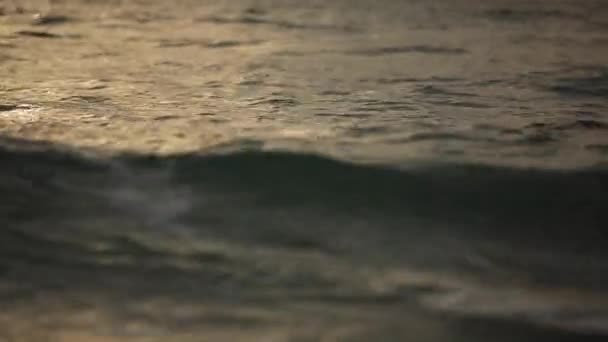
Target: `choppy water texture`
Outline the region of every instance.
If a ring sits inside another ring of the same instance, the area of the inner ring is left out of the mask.
[[[608,201],[608,4],[604,1],[347,0],[325,1],[4,1],[0,2],[0,341],[323,341],[603,341],[608,333]]]

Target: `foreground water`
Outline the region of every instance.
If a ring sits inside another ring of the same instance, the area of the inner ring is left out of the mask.
[[[0,2],[0,324],[0,341],[475,341],[603,340],[608,332],[607,172],[608,8],[603,1],[380,1],[143,1]]]

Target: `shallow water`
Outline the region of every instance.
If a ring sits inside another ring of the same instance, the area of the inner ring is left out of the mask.
[[[608,100],[608,7],[604,1],[302,1],[82,1],[0,2],[0,326],[0,341],[477,341],[602,340],[608,332],[608,274],[606,196],[608,192]]]

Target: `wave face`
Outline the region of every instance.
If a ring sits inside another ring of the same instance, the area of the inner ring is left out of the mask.
[[[452,323],[427,317],[448,313],[448,317],[506,318],[535,325],[588,334],[606,334],[608,270],[606,195],[608,188],[608,170],[553,171],[458,164],[419,164],[400,169],[377,165],[354,164],[313,155],[278,152],[249,151],[165,157],[133,155],[99,159],[56,150],[32,151],[5,149],[0,152],[0,196],[0,301],[12,307],[11,314],[0,317],[0,325],[10,332],[15,320],[28,318],[39,332],[45,319],[70,336],[98,321],[126,341],[134,326],[149,332],[154,325],[166,336],[177,329],[195,334],[201,327],[216,332],[219,339],[243,330],[262,338],[270,327],[285,329],[285,316],[307,328],[293,334],[305,334],[312,324],[320,336],[342,330],[350,342],[354,337],[403,336],[418,324],[438,325],[439,333],[476,339],[477,329],[453,330]],[[359,321],[364,332],[347,326]],[[331,326],[321,324],[332,317],[337,323]],[[446,340],[439,336],[428,336],[429,340]],[[39,307],[41,312],[31,312],[30,307]]]

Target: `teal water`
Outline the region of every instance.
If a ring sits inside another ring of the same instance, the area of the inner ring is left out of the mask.
[[[603,1],[484,1],[287,1],[73,1],[0,2],[0,341],[472,341],[603,341],[608,333],[607,170],[608,8]]]

